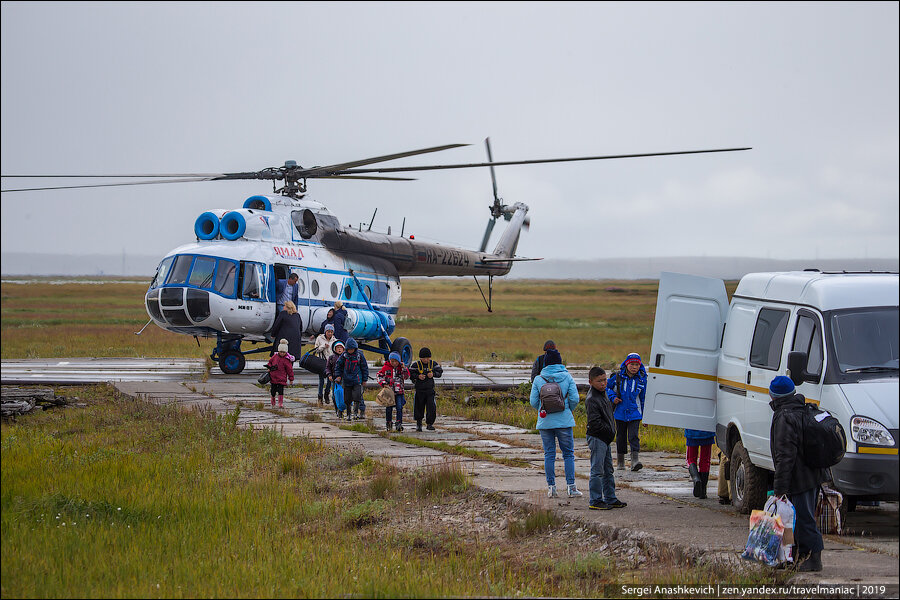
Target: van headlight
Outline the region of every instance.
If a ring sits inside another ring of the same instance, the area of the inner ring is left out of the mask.
[[[893,446],[895,442],[893,437],[888,430],[883,425],[876,421],[866,417],[856,416],[851,419],[851,437],[856,442],[870,445],[889,446]]]

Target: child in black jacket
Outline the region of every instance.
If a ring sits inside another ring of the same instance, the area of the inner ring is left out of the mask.
[[[606,393],[607,375],[604,369],[595,365],[589,372],[588,378],[590,386],[586,399],[587,425],[586,440],[591,452],[591,465],[589,485],[590,497],[589,508],[593,510],[606,510],[625,507],[626,503],[618,500],[615,494],[615,483],[611,449],[616,433],[616,425],[614,417],[614,408]]]
[[[410,365],[409,372],[415,388],[414,409],[414,416],[417,425],[416,430],[422,432],[422,421],[424,416],[428,430],[434,430],[434,423],[436,419],[435,384],[433,379],[442,377],[442,367],[431,358],[432,354],[429,348],[423,346],[419,353],[419,360]]]

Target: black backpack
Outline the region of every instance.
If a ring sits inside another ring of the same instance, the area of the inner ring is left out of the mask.
[[[811,404],[806,404],[804,414],[803,442],[802,446],[803,458],[806,465],[815,469],[822,469],[831,467],[839,463],[845,454],[847,441],[845,433],[839,421],[827,411],[823,411]]]

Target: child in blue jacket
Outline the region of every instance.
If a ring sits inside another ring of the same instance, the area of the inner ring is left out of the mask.
[[[351,421],[355,415],[358,419],[365,419],[365,405],[363,397],[363,387],[367,381],[369,376],[367,361],[362,353],[358,348],[358,344],[355,339],[349,338],[346,343],[346,348],[335,363],[334,372],[334,382],[342,385],[347,412],[347,420]]]
[[[626,439],[631,449],[631,471],[638,471],[643,467],[639,459],[640,444],[639,429],[644,408],[647,378],[647,374],[639,353],[629,353],[621,365],[620,369],[609,377],[606,394],[615,406],[614,416],[616,421],[617,470],[625,470]]]

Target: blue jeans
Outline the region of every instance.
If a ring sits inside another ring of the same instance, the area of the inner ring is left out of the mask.
[[[617,501],[615,494],[615,484],[611,446],[599,438],[587,435],[586,440],[591,452],[591,465],[589,485],[590,495],[590,505],[595,506],[601,502],[612,503]]]
[[[566,481],[568,485],[575,485],[574,443],[573,428],[568,427],[548,429],[540,429],[541,438],[544,451],[544,462],[547,486],[555,485],[555,464],[557,439],[563,455]]]
[[[395,396],[395,406],[386,406],[386,421],[391,423],[392,419],[393,408],[396,408],[397,423],[402,423],[402,411],[405,404],[405,398],[403,394],[399,394]]]

